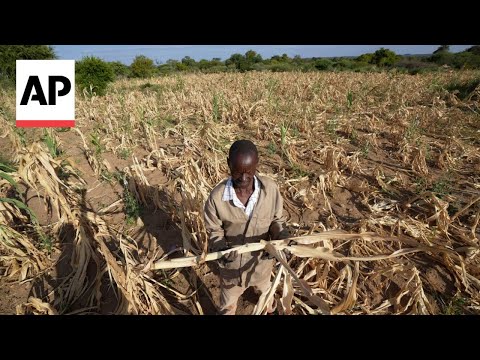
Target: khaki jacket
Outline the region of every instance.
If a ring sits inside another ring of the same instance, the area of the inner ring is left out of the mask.
[[[256,175],[260,185],[260,192],[258,201],[253,211],[251,219],[239,208],[233,205],[233,201],[223,201],[222,198],[227,180],[223,181],[213,189],[206,202],[204,210],[206,229],[209,236],[209,251],[213,251],[263,240],[270,240],[269,227],[275,223],[279,223],[281,231],[277,239],[285,239],[290,235],[285,227],[285,218],[283,214],[283,199],[275,182],[271,178]],[[220,274],[224,283],[244,287],[253,286],[263,280],[266,276],[270,276],[273,260],[264,260],[260,258],[264,251],[257,251],[251,253],[241,254],[232,262],[220,267]]]

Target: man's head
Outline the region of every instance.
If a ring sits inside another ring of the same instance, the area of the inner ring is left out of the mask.
[[[258,152],[256,147],[250,140],[239,140],[234,142],[230,148],[227,160],[229,166],[232,179],[234,186],[240,188],[248,189],[249,187],[253,187],[253,180],[258,162]]]

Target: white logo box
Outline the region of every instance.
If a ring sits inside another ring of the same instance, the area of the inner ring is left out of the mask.
[[[75,60],[16,60],[16,127],[75,127]],[[66,91],[64,82],[70,82],[70,89],[68,93],[62,94]],[[23,98],[25,104],[21,104]],[[30,78],[30,83],[28,87],[27,86]]]

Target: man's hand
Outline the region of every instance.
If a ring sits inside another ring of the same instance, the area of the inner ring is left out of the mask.
[[[271,224],[268,232],[270,236],[270,240],[278,240],[285,239],[291,236],[286,226],[285,223],[277,222],[279,221],[275,221],[271,223]]]
[[[225,265],[234,261],[238,256],[238,251],[235,250],[224,255],[220,258],[217,260],[219,261],[221,265],[225,266]],[[223,248],[225,249],[219,250],[221,251],[228,250],[228,248]]]
[[[269,230],[270,239],[272,240],[276,240],[279,239],[279,236],[282,229],[281,225],[277,222],[275,222],[270,225]]]

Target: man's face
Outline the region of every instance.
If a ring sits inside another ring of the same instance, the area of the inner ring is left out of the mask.
[[[234,186],[238,188],[247,189],[253,186],[253,180],[258,162],[258,157],[252,153],[241,154],[236,153],[233,157],[228,159],[228,163],[230,170],[232,179]]]

